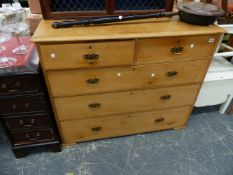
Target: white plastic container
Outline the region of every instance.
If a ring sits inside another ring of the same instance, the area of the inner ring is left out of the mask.
[[[233,65],[222,57],[220,56],[215,56],[211,64],[207,74],[200,92],[195,105],[197,107],[211,106],[214,105],[222,104],[222,105],[219,112],[224,113],[229,105],[233,97]]]

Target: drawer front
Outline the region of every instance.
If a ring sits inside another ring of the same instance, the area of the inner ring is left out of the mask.
[[[4,123],[9,130],[20,129],[27,129],[41,127],[46,127],[50,126],[50,115],[45,113],[43,114],[25,115],[20,116],[8,117],[3,117],[2,119]]]
[[[156,61],[161,62],[180,60],[190,59],[194,59],[207,58],[205,57],[212,58],[214,51],[214,50],[218,42],[218,35],[205,35],[201,36],[192,36],[172,37],[166,38],[162,37],[160,38],[144,39],[140,39],[138,42],[138,50],[137,61],[140,62]]]
[[[192,61],[171,63],[146,65],[138,66],[127,67],[107,68],[103,69],[83,70],[61,71],[54,71],[48,72],[48,78],[51,88],[53,97],[70,96],[79,95],[83,94],[116,91],[132,89],[147,88],[159,87],[171,85],[175,85],[189,83],[197,83],[202,81],[204,77],[206,69],[208,65],[208,60],[199,60],[197,61]]]
[[[0,113],[4,115],[5,114],[26,113],[29,112],[46,112],[48,108],[47,101],[48,100],[44,97],[39,95],[40,96],[27,95],[29,96],[20,96],[8,97],[0,98]]]
[[[100,116],[118,114],[132,112],[141,111],[145,111],[163,108],[173,107],[185,105],[193,105],[200,86],[200,84],[193,85],[178,87],[174,87],[154,89],[142,90],[123,92],[103,94],[72,97],[54,98],[54,100],[59,120],[62,121],[85,118],[90,118]]]
[[[2,77],[0,80],[0,93],[2,94],[17,93],[28,92],[41,91],[42,88],[40,82],[39,77],[31,75],[26,75],[24,76],[16,76]]]
[[[101,118],[80,120],[61,122],[61,128],[65,143],[72,143],[91,140],[105,138],[113,137],[146,132],[162,130],[167,129],[171,129],[185,126],[189,115],[190,115],[191,107],[181,107],[183,108],[170,109],[162,111],[154,111],[142,113],[135,113],[122,115],[110,116]]]
[[[34,130],[22,131],[12,132],[10,133],[14,142],[15,145],[24,144],[28,144],[33,143],[46,141],[55,139],[54,138],[54,135],[52,129],[48,128],[50,129],[40,129]]]
[[[134,59],[134,41],[117,41],[115,42],[85,43],[67,44],[45,45],[40,46],[43,63],[45,69],[57,69],[72,68],[93,67],[106,66],[117,65],[132,64]]]

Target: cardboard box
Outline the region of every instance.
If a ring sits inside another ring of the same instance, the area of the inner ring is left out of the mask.
[[[41,14],[42,13],[41,9],[40,2],[39,0],[28,0],[29,6],[32,14]]]
[[[30,27],[30,31],[32,35],[35,31],[37,27],[42,19],[42,14],[31,14],[28,16],[28,20]]]

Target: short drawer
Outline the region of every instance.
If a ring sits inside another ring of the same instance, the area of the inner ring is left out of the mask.
[[[51,116],[49,114],[45,113],[43,114],[39,114],[15,116],[3,117],[2,119],[5,125],[9,130],[22,129],[36,128],[41,127],[49,127],[51,122],[50,118]]]
[[[12,138],[15,145],[24,144],[28,144],[33,143],[46,141],[51,140],[55,139],[54,138],[53,130],[50,128],[46,129],[39,129],[35,130],[21,131],[12,132],[10,133]]]
[[[19,113],[38,112],[47,112],[48,108],[48,105],[47,100],[42,94],[40,95],[27,95],[23,96],[19,95],[15,96],[3,97],[0,98],[0,112],[2,115]]]
[[[117,114],[132,112],[145,111],[158,109],[163,108],[174,107],[188,105],[193,105],[200,86],[200,83],[195,85],[184,86],[176,87],[163,88],[153,89],[141,90],[122,92],[91,95],[71,97],[58,98],[54,98],[57,113],[60,121],[72,120],[76,119],[91,118],[101,116]]]
[[[171,37],[167,37],[144,39],[139,39],[138,44],[138,50],[137,61],[140,62],[146,62],[155,61],[162,62],[180,60],[185,60],[205,58],[212,58],[212,55],[217,44],[219,39],[218,40],[218,35],[205,35],[201,36],[191,36]]]
[[[7,76],[1,77],[0,82],[0,93],[1,95],[6,94],[16,93],[31,92],[41,91],[42,89],[42,87],[38,76],[34,75],[26,75],[20,76],[14,75],[16,76]]]
[[[195,61],[179,62],[172,63],[156,64],[136,66],[126,67],[106,68],[102,69],[82,70],[60,71],[48,71],[48,78],[52,93],[53,97],[71,96],[92,93],[96,93],[116,91],[133,89],[148,88],[159,87],[189,83],[195,83],[202,82],[208,65],[208,60],[199,60]]]
[[[61,122],[61,130],[64,137],[65,143],[72,143],[92,140],[112,137],[128,135],[133,134],[146,132],[157,131],[167,129],[171,129],[183,127],[186,125],[186,122],[190,114],[191,108],[189,107],[183,107],[181,108],[171,109],[159,111],[153,111],[141,113],[133,113],[106,117],[94,119],[77,120],[73,121]]]
[[[134,41],[118,41],[114,42],[103,42],[83,43],[65,44],[43,45],[40,46],[41,54],[45,69],[59,69],[72,68],[93,67],[106,66],[117,65],[132,64],[134,59]]]

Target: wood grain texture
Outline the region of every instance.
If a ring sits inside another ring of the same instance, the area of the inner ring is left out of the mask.
[[[63,132],[65,144],[67,144],[84,141],[112,137],[128,135],[138,133],[157,131],[167,129],[171,129],[179,127],[184,127],[186,123],[185,122],[189,115],[190,107],[185,107],[173,109],[146,112],[140,113],[131,113],[113,116],[99,118],[73,121],[61,122],[62,132]]]
[[[38,45],[41,55],[41,59],[42,65],[60,132],[62,136],[63,143],[67,144],[96,139],[112,137],[159,130],[185,127],[202,84],[221,34],[225,31],[217,26],[196,26],[183,23],[174,18],[165,18],[156,20],[152,19],[148,20],[142,20],[116,24],[60,29],[56,30],[51,28],[51,21],[42,21],[33,39]],[[78,62],[84,54],[98,54],[106,56],[100,57],[99,63],[92,65],[85,65],[86,63]],[[185,50],[179,55],[171,55],[171,49],[181,47]],[[175,78],[167,78],[167,72],[178,72]],[[55,62],[48,57],[55,50],[56,57]],[[160,125],[153,126],[153,121],[160,119]],[[95,85],[87,84],[87,80],[98,83]],[[101,57],[105,61],[101,63]],[[162,121],[158,116],[163,117]],[[137,117],[131,117],[132,114]],[[160,100],[162,96],[164,100]]]
[[[94,43],[96,42],[84,43],[61,44],[41,45],[40,47],[41,53],[44,63],[44,67],[46,70],[53,69],[60,69],[83,68],[87,68],[105,66],[133,64],[134,56],[134,41],[121,41],[117,42],[102,42]],[[83,57],[88,54],[91,55],[96,54],[99,58],[95,63],[91,64]]]
[[[162,88],[132,91],[101,94],[93,95],[78,96],[74,97],[54,98],[54,100],[59,120],[61,121],[82,119],[85,118],[93,118],[101,116],[118,114],[123,113],[131,112],[152,110],[164,108],[174,107],[188,105],[193,105],[194,101],[200,85],[197,84],[193,85],[176,87]],[[170,99],[166,100],[162,100],[159,98],[170,95]],[[100,104],[100,106],[93,108],[89,107],[93,104]]]
[[[33,36],[32,39],[33,42],[41,42],[39,43],[48,42],[63,42],[86,41],[109,40],[131,39],[140,38],[165,37],[176,36],[198,35],[224,33],[225,31],[221,28],[214,25],[212,26],[200,26],[188,24],[182,22],[176,19],[172,18],[164,18],[160,19],[152,19],[133,21],[115,24],[104,25],[88,26],[60,29],[53,29],[51,26],[53,20],[42,20],[39,26]]]
[[[198,60],[196,61],[178,62],[159,64],[154,64],[134,66],[94,69],[58,71],[48,71],[48,79],[50,84],[53,97],[61,97],[88,94],[109,92],[126,90],[135,89],[150,88],[171,86],[194,83],[201,83],[205,75],[205,71],[208,64],[208,60]],[[94,81],[96,78],[97,80],[96,84],[88,84],[88,80]],[[176,73],[175,77],[169,77],[169,74]]]

